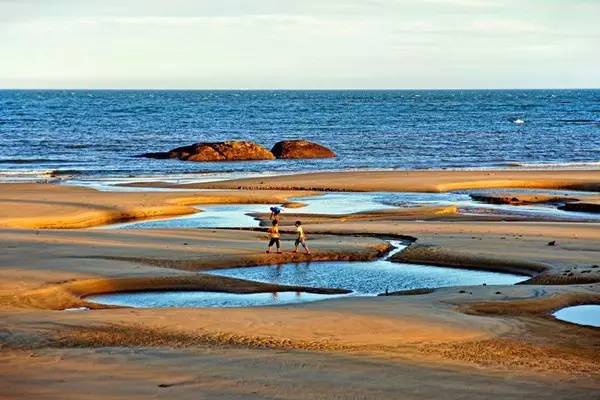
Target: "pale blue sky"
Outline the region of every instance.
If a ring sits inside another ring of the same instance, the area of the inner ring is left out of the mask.
[[[0,87],[9,88],[218,88],[479,88],[600,87],[600,0],[236,0],[0,0]]]

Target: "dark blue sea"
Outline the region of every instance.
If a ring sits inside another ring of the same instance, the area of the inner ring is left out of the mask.
[[[145,176],[169,176],[237,172],[244,174],[301,171],[357,169],[473,168],[535,166],[600,166],[600,90],[467,90],[371,91],[200,91],[40,90],[24,91],[2,90],[0,94],[0,180],[58,176],[82,178]],[[277,141],[289,138],[303,138],[319,142],[333,149],[339,156],[335,159],[317,160],[201,163],[135,158],[137,154],[149,151],[160,151],[200,141],[218,141],[234,139],[253,140],[269,148]]]

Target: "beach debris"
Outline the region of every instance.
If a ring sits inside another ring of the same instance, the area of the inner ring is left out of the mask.
[[[331,150],[323,145],[305,140],[285,140],[276,143],[271,150],[274,156],[279,159],[299,159],[322,158],[331,158],[336,157],[336,154]]]

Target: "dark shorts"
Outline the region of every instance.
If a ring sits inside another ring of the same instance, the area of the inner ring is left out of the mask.
[[[280,246],[280,239],[278,238],[271,238],[269,242],[268,247],[272,247],[275,244],[278,249]]]
[[[305,240],[304,238],[299,238],[295,240],[295,246],[299,246],[301,243],[304,247],[306,245]]]

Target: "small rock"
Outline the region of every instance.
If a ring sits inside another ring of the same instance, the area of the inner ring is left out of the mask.
[[[549,242],[546,244],[549,246],[554,246],[556,245],[556,241],[554,240]]]

